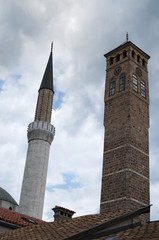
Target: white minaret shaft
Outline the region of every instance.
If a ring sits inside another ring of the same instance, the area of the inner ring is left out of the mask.
[[[28,127],[28,148],[25,168],[22,186],[19,208],[19,212],[29,216],[34,217],[40,219],[42,218],[44,199],[46,183],[50,146],[54,137],[55,131],[54,125],[50,125],[53,100],[53,93],[54,95],[53,86],[53,80],[52,57],[52,46],[51,51],[47,66],[40,86],[37,104],[34,122],[30,123]]]

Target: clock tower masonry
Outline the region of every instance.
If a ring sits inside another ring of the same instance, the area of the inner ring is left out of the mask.
[[[127,41],[113,50],[104,55],[106,58],[106,73],[105,96],[104,100],[105,102],[104,123],[105,131],[103,160],[102,183],[101,195],[100,212],[104,212],[115,211],[123,209],[130,209],[132,210],[144,206],[149,205],[149,96],[148,73],[147,67],[149,56],[137,46],[127,39]]]

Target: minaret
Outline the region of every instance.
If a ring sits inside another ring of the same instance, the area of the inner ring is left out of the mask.
[[[54,137],[55,131],[54,125],[50,124],[51,118],[53,99],[54,90],[53,89],[53,80],[52,57],[52,45],[50,55],[43,78],[40,86],[37,103],[35,117],[34,122],[29,124],[27,133],[28,139],[28,148],[25,168],[22,186],[19,208],[19,212],[27,215],[33,217],[40,219],[42,218],[44,199],[46,183],[50,146]]]
[[[106,58],[106,68],[105,103],[104,124],[105,130],[103,163],[102,184],[100,210],[101,213],[106,212],[115,211],[123,209],[135,209],[149,204],[149,95],[148,72],[147,67],[149,56],[137,46],[130,41],[128,41],[128,34],[127,37],[127,41],[118,47],[104,55]]]

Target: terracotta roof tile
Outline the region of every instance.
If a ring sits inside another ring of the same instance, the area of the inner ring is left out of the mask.
[[[73,211],[63,207],[58,206],[54,206],[56,207],[52,208],[52,210],[60,209],[65,211],[65,210],[73,213],[77,213]]]
[[[21,239],[30,240],[42,239],[53,240],[51,239],[57,240],[61,240],[72,235],[82,231],[99,224],[116,217],[128,212],[128,211],[124,210],[126,211],[121,211],[109,213],[97,214],[89,215],[78,217],[68,220],[64,220],[55,222],[45,223],[38,225],[33,225],[29,227],[22,228],[14,230],[1,234],[0,235],[0,239],[7,240]]]
[[[14,224],[18,226],[29,226],[33,225],[33,224],[26,221],[20,218],[24,217],[30,219],[39,224],[44,222],[44,221],[37,219],[21,214],[17,212],[14,212],[10,210],[4,208],[0,208],[0,220],[10,223]]]

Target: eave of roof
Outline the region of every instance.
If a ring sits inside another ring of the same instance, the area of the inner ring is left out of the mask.
[[[152,221],[136,227],[134,228],[129,229],[118,233],[114,233],[106,237],[93,238],[95,239],[93,240],[105,240],[107,239],[122,240],[157,240],[159,239],[159,221]]]
[[[35,222],[39,224],[42,223],[44,223],[44,221],[30,217],[20,213],[9,210],[4,208],[0,208],[0,221],[1,221],[12,224],[19,226],[25,227],[26,226],[30,226],[33,224],[31,223],[30,223],[22,219],[22,217],[30,219]]]
[[[51,209],[55,211],[58,210],[67,211],[72,213],[74,213],[72,214],[77,213],[73,211],[63,207],[57,206],[56,206],[53,208]]]
[[[110,225],[111,226],[117,225],[119,222],[121,223],[126,220],[131,219],[135,217],[145,213],[149,213],[150,211],[150,205],[149,205],[147,206],[146,206],[131,212],[123,214],[123,215],[115,217],[115,218],[109,220],[97,225],[85,230],[73,235],[69,237],[64,239],[65,240],[74,240],[83,239],[83,240],[87,239],[91,239],[90,236],[95,233],[105,230],[105,229],[109,229],[108,232],[109,233],[110,229]],[[125,225],[124,227],[128,228],[136,226],[142,224],[139,222],[134,222],[134,226],[133,224],[129,225],[129,222],[127,226]],[[120,231],[124,229],[120,228]],[[107,230],[105,232],[106,236],[108,234],[106,234]],[[114,226],[113,228],[115,229]]]
[[[115,52],[119,50],[128,46],[129,45],[130,45],[134,48],[140,52],[148,59],[151,57],[146,53],[133,43],[131,41],[127,41],[125,42],[114,49],[103,55],[106,57],[106,58],[114,52]]]
[[[24,236],[26,240],[44,239],[50,240],[54,239],[55,240],[60,240],[68,237],[80,232],[88,229],[94,226],[98,225],[116,217],[124,214],[130,212],[130,210],[124,210],[120,211],[107,213],[89,215],[78,217],[68,220],[57,221],[49,223],[45,223],[37,225],[33,225],[28,227],[23,228],[14,230],[4,234],[0,234],[2,235],[4,240],[19,240],[24,238]]]
[[[0,221],[0,226],[2,226],[12,229],[16,229],[21,227],[17,225],[12,223],[1,220]]]

